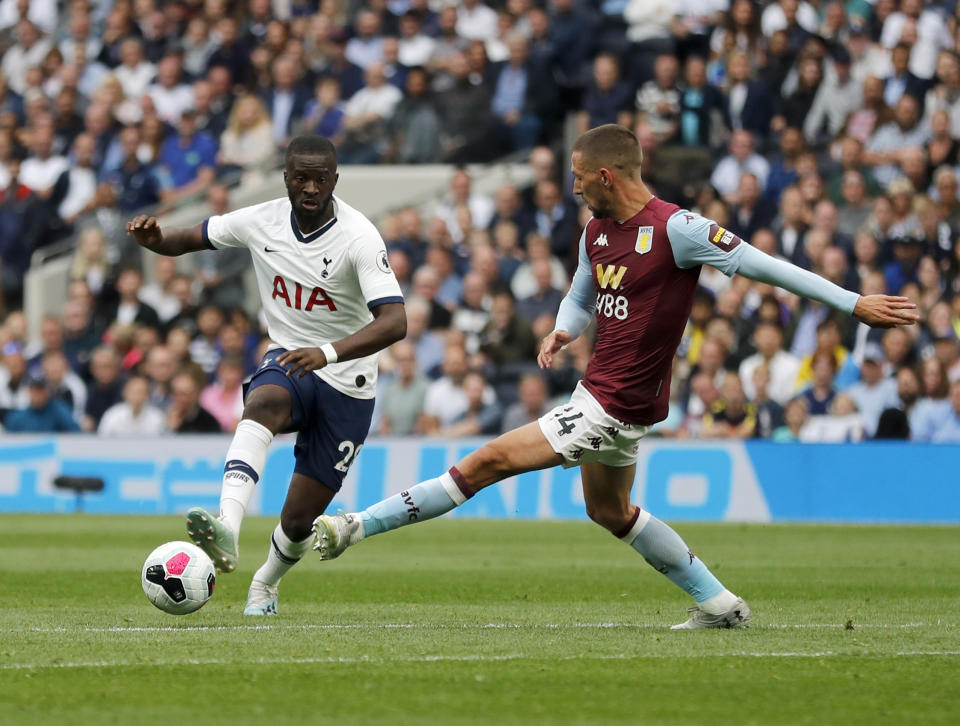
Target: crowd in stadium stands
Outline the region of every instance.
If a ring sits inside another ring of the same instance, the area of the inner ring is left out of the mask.
[[[905,294],[919,304],[922,325],[878,331],[765,285],[705,269],[675,364],[670,415],[655,430],[660,436],[762,438],[778,441],[855,441],[871,437],[960,442],[960,3],[911,0],[490,0],[0,0],[0,262],[2,289],[0,410],[6,431],[95,431],[104,436],[231,431],[242,411],[242,384],[266,346],[260,320],[244,313],[246,256],[242,251],[207,252],[189,276],[168,258],[156,258],[145,279],[139,252],[123,234],[123,223],[136,211],[205,194],[212,214],[230,210],[228,180],[275,171],[280,152],[294,133],[321,133],[336,142],[343,164],[449,162],[450,192],[436,207],[401,210],[381,221],[389,257],[406,295],[409,336],[384,354],[373,432],[385,435],[490,435],[534,420],[574,388],[592,351],[589,334],[569,345],[547,372],[534,365],[537,341],[550,330],[576,260],[576,242],[589,213],[572,197],[567,158],[569,132],[616,121],[635,129],[645,151],[644,178],[659,196],[705,214],[757,247],[863,293]],[[38,339],[28,341],[21,286],[33,252],[71,235],[77,240],[63,314],[44,318]],[[459,164],[492,160],[519,151],[530,165],[533,183],[480,195]]]

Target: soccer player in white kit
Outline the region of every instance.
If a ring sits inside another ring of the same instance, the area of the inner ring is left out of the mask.
[[[161,255],[174,256],[211,248],[242,247],[250,251],[272,345],[248,384],[243,415],[226,456],[218,518],[198,507],[187,511],[187,533],[225,573],[235,569],[238,559],[238,537],[245,509],[264,468],[268,447],[276,433],[298,431],[294,471],[278,525],[273,532],[266,562],[253,576],[244,613],[248,615],[276,614],[279,580],[312,545],[312,522],[322,514],[339,488],[367,435],[373,411],[379,351],[406,336],[406,319],[400,287],[387,261],[385,245],[373,223],[333,194],[338,178],[336,149],[320,135],[293,138],[287,150],[284,180],[289,196],[209,218],[193,229],[162,232],[156,218],[141,216],[127,223],[127,231],[142,246]]]

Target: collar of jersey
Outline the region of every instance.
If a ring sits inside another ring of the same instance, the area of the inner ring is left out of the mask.
[[[337,216],[334,217],[320,228],[309,235],[304,236],[300,230],[292,209],[290,215],[290,222],[294,233],[297,239],[302,243],[309,243],[317,239],[330,229],[337,222]]]

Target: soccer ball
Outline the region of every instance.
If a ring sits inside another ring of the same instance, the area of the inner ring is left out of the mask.
[[[171,614],[180,615],[191,613],[203,606],[212,595],[215,584],[215,567],[210,557],[198,547],[188,542],[174,541],[159,546],[147,557],[142,570],[142,587],[148,599],[159,609]]]

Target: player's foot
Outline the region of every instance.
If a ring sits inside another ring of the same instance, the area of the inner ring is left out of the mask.
[[[218,570],[227,573],[231,572],[236,568],[238,561],[238,550],[237,539],[231,528],[202,508],[195,507],[188,510],[186,517],[186,526],[188,535],[194,543],[210,556]]]
[[[313,549],[319,551],[322,560],[331,560],[341,555],[346,548],[358,542],[363,539],[363,529],[361,521],[356,515],[346,513],[341,510],[335,515],[320,515],[314,522],[312,528],[316,536],[316,540],[313,545]]]
[[[250,616],[266,616],[271,615],[276,616],[278,613],[277,605],[278,587],[269,585],[253,580],[249,588],[246,606],[243,614]]]
[[[740,597],[727,612],[717,615],[707,613],[698,607],[689,608],[688,612],[692,613],[691,617],[685,622],[672,626],[670,630],[688,630],[712,628],[748,628],[751,620],[751,610],[745,601]]]

